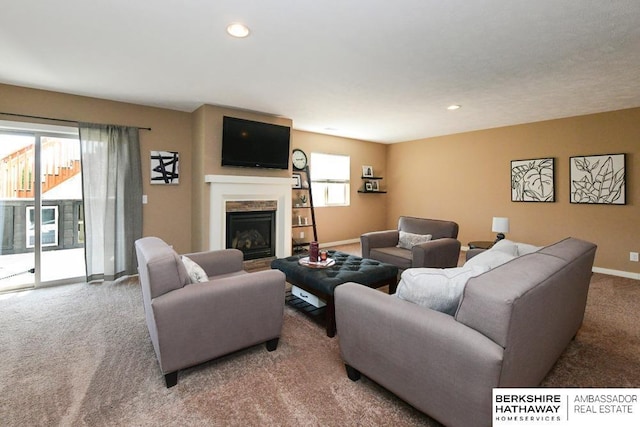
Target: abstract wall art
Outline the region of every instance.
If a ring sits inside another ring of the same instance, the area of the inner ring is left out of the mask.
[[[179,153],[171,151],[151,151],[151,156],[150,160],[151,168],[151,184],[179,184]]]

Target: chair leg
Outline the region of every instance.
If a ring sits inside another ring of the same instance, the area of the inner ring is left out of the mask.
[[[276,350],[279,342],[279,337],[266,341],[266,347],[269,352]]]
[[[178,377],[178,371],[175,371],[170,373],[164,375],[165,378],[166,386],[168,388],[174,387],[177,383]]]
[[[353,381],[357,381],[361,378],[361,374],[358,370],[347,364],[345,364],[345,366],[348,378]]]

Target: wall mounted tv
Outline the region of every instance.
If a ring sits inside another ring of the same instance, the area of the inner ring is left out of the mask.
[[[290,127],[264,123],[236,118],[224,116],[223,121],[222,150],[222,166],[232,166],[279,169],[288,169],[290,153]]]

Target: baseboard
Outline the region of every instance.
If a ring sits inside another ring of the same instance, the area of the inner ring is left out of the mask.
[[[594,273],[598,273],[631,279],[640,280],[640,273],[629,272],[625,271],[609,269],[597,267],[593,267],[592,270]],[[347,240],[335,242],[330,242],[321,244],[322,247],[327,247],[350,244],[359,243],[359,239],[350,239],[352,240]],[[465,252],[469,250],[469,246],[461,246],[461,250]]]
[[[615,276],[632,279],[640,280],[640,273],[636,273],[624,271],[609,269],[597,267],[593,267],[592,272],[597,273]]]
[[[359,238],[353,238],[355,239],[343,240],[344,241],[328,242],[322,243],[321,242],[320,247],[330,247],[343,245],[347,245],[351,244],[360,243],[360,242]]]

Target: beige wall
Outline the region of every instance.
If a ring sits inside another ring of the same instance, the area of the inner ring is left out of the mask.
[[[191,246],[191,167],[191,114],[182,112],[72,95],[0,84],[0,111],[21,114],[99,123],[144,127],[151,127],[152,131],[140,130],[143,180],[143,194],[148,195],[148,204],[143,207],[143,235],[156,235],[170,243],[180,252],[187,252]],[[150,185],[150,150],[163,150],[178,151],[180,155],[180,185]],[[32,119],[21,119],[6,115],[0,115],[0,119],[6,120],[38,122]]]
[[[351,159],[351,207],[317,208],[318,237],[321,243],[343,241],[358,238],[363,232],[395,227],[399,215],[408,215],[452,219],[460,224],[460,239],[464,246],[471,240],[492,239],[491,220],[492,216],[508,216],[512,222],[509,238],[543,245],[570,235],[593,241],[599,245],[595,266],[640,274],[640,263],[629,262],[629,251],[640,251],[640,234],[636,225],[640,216],[637,156],[640,152],[640,108],[614,112],[500,128],[388,145],[299,131],[292,131],[292,148],[300,148],[309,154],[313,152],[350,155]],[[204,181],[205,174],[290,176],[290,171],[260,170],[220,167],[222,115],[228,115],[290,126],[289,119],[206,105],[190,113],[0,84],[0,111],[92,122],[151,127],[152,131],[140,131],[143,167],[143,191],[150,201],[144,207],[144,234],[158,236],[171,243],[180,252],[205,249],[208,233],[208,189]],[[576,205],[569,203],[569,156],[627,152],[627,206]],[[553,156],[556,160],[556,203],[515,203],[510,201],[510,160]],[[150,150],[172,150],[181,153],[180,184],[175,186],[149,185],[149,154]],[[389,190],[388,194],[359,194],[361,165],[372,165],[377,175],[383,176],[382,186]],[[0,116],[4,120],[19,120],[10,116]]]
[[[361,168],[364,164],[373,166],[376,173],[384,176],[386,163],[386,146],[375,143],[293,130],[291,137],[291,148],[301,148],[309,157],[311,152],[348,155],[351,157],[351,205],[347,207],[316,208],[315,212],[319,242],[336,242],[356,238],[364,232],[383,227],[385,220],[385,194],[361,194],[356,191],[361,185]],[[207,250],[209,230],[209,187],[204,182],[204,175],[210,174],[277,177],[291,177],[291,165],[289,171],[230,167],[221,167],[221,156],[222,119],[224,115],[288,126],[293,125],[290,119],[213,106],[206,105],[201,107],[193,114],[194,156],[193,179],[194,203],[192,231],[193,237],[193,250]]]
[[[407,215],[456,220],[460,225],[459,238],[464,246],[471,240],[489,240],[495,238],[490,228],[493,215],[510,217],[511,230],[507,238],[541,245],[551,243],[566,236],[572,236],[592,241],[599,245],[595,263],[597,267],[635,273],[640,273],[640,263],[629,261],[629,251],[640,252],[639,204],[640,196],[638,156],[640,152],[640,108],[480,131],[388,145],[388,180],[389,185],[387,227],[395,227],[398,215]],[[569,157],[574,156],[612,153],[626,153],[626,194],[627,206],[570,204]],[[556,203],[533,203],[511,202],[510,175],[510,160],[555,157]]]
[[[373,166],[376,176],[382,176],[381,187],[386,188],[386,155],[387,147],[382,144],[300,131],[292,131],[292,149],[300,147],[309,157],[311,152],[346,155],[350,156],[351,179],[350,206],[346,207],[323,207],[315,209],[318,237],[319,243],[338,242],[358,238],[364,232],[381,229],[385,226],[387,199],[387,194],[363,194],[356,191],[362,187],[362,165]]]
[[[209,188],[204,179],[205,175],[228,175],[278,177],[291,177],[291,170],[276,170],[221,166],[222,136],[223,116],[228,116],[286,126],[291,126],[293,122],[289,119],[239,110],[208,105],[203,105],[193,113],[193,156],[194,160],[192,182],[194,200],[192,218],[192,232],[193,236],[192,251],[208,250],[209,222]]]

